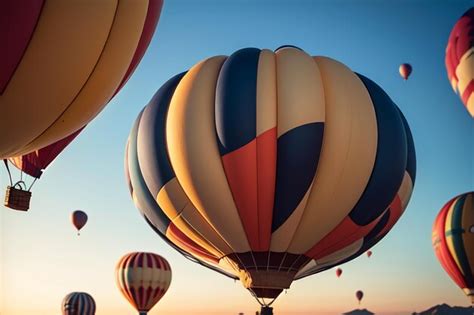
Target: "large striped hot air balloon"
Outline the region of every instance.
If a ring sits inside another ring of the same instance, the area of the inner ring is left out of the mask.
[[[464,292],[474,305],[474,191],[457,196],[444,205],[437,217],[433,225],[432,238],[434,251],[440,263],[444,269],[452,279]]]
[[[295,280],[333,267],[363,254],[389,231],[406,208],[413,188],[416,170],[414,145],[407,122],[389,96],[374,82],[330,58],[314,57],[295,47],[283,46],[275,51],[246,48],[229,55],[208,58],[166,82],[139,115],[130,133],[125,161],[128,184],[135,204],[155,231],[187,257],[237,279],[258,298],[275,298]]]
[[[118,286],[122,293],[134,308],[138,311],[140,315],[144,315],[162,298],[169,288],[171,281],[171,269],[169,264],[165,258],[153,253],[135,252],[123,256],[116,267],[116,281]]]
[[[470,114],[474,117],[474,6],[467,11],[463,15],[456,23],[451,31],[446,49],[446,54],[445,61],[448,77],[455,92],[459,94],[463,102]]]
[[[143,55],[153,35],[162,8],[162,0],[95,0],[91,1],[35,0],[2,0],[0,4],[0,41],[3,55],[0,59],[0,116],[2,120],[0,127],[0,158],[20,156],[36,151],[64,138],[82,128],[97,115],[113,96],[122,87],[133,72]]]
[[[90,294],[83,292],[72,292],[67,295],[63,300],[62,305],[62,315],[94,315],[96,310],[96,305],[94,300]]]

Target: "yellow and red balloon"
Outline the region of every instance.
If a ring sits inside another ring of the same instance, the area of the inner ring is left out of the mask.
[[[470,299],[471,303],[474,304],[474,191],[459,195],[446,203],[439,213],[433,225],[432,237],[433,247],[436,255],[443,268],[452,279],[463,291]]]
[[[447,45],[445,61],[448,78],[455,92],[458,93],[464,105],[474,119],[474,6],[464,13],[454,26],[450,34]]]

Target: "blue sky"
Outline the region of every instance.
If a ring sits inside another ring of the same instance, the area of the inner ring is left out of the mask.
[[[442,270],[431,249],[431,226],[440,207],[454,195],[474,189],[474,123],[449,85],[444,65],[445,46],[451,29],[458,18],[472,5],[472,1],[328,1],[265,1],[261,0],[197,1],[167,0],[165,4],[155,36],[141,63],[128,83],[106,108],[49,168],[34,188],[32,206],[28,214],[0,208],[1,248],[0,313],[9,315],[58,313],[62,297],[70,291],[86,290],[96,297],[99,314],[129,314],[131,310],[114,285],[114,267],[119,258],[128,251],[145,250],[160,253],[170,261],[174,272],[170,290],[156,309],[156,313],[234,314],[240,311],[253,312],[257,305],[241,285],[191,263],[167,246],[146,224],[133,205],[125,183],[123,168],[124,145],[135,117],[156,91],[168,78],[187,69],[204,58],[216,55],[228,55],[240,48],[253,47],[274,49],[285,44],[295,45],[314,55],[330,56],[380,84],[403,111],[412,129],[417,153],[418,172],[414,193],[408,209],[389,235],[373,249],[372,259],[363,256],[343,266],[344,274],[337,282],[333,270],[295,282],[287,295],[282,295],[275,304],[281,315],[313,313],[335,314],[358,307],[353,293],[360,288],[366,293],[363,306],[379,313],[407,313],[444,302],[467,306],[467,299]],[[69,223],[69,213],[76,209],[84,209],[89,215],[90,220],[79,239]],[[413,74],[406,83],[398,75],[398,65],[404,62],[413,64]],[[1,170],[0,187],[7,186],[6,172]]]

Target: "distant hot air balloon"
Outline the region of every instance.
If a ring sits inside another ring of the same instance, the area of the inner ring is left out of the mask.
[[[367,251],[367,256],[369,259],[372,255],[372,251],[368,250],[370,251]]]
[[[341,268],[337,268],[336,271],[336,276],[339,278],[342,274],[343,270]]]
[[[372,81],[330,58],[310,56],[298,48],[285,46],[274,51],[249,48],[240,50],[228,57],[220,56],[207,59],[166,82],[139,115],[130,133],[125,161],[126,176],[134,203],[154,230],[176,249],[192,260],[240,281],[264,305],[269,305],[263,298],[274,299],[295,280],[332,268],[361,255],[387,234],[406,208],[413,188],[416,170],[415,149],[408,124],[398,108],[384,91]]]
[[[72,292],[67,295],[63,300],[62,305],[62,315],[94,315],[96,310],[96,305],[94,300],[90,294],[83,292]]]
[[[77,234],[80,235],[80,232],[79,232],[85,225],[87,223],[88,217],[86,213],[80,210],[75,210],[71,215],[71,220],[73,224],[77,230]]]
[[[0,41],[2,48],[2,58],[0,58],[0,116],[2,120],[0,127],[0,158],[17,157],[36,151],[62,139],[82,128],[94,118],[126,82],[140,61],[153,35],[162,8],[162,0],[86,1],[35,0],[29,1],[3,0],[0,4]]]
[[[412,71],[412,67],[411,65],[407,63],[402,63],[399,68],[399,72],[403,79],[406,80],[408,79]]]
[[[464,292],[470,299],[472,304],[474,304],[474,191],[457,196],[446,203],[439,213],[433,225],[432,238],[434,251],[440,263],[444,269],[452,279]]]
[[[171,269],[169,264],[165,258],[153,253],[135,252],[123,256],[116,267],[116,280],[119,288],[124,296],[139,313],[139,315],[144,315],[162,298],[169,288],[171,281]]]
[[[462,17],[457,21],[453,28],[449,37],[446,49],[446,54],[445,61],[448,77],[455,92],[459,94],[463,103],[473,118],[474,116],[474,30],[474,6],[464,13]]]
[[[359,290],[355,293],[357,294],[355,294],[359,304],[360,306],[361,300],[362,300],[364,295],[363,291]]]

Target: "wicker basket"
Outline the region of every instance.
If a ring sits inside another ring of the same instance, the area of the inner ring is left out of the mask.
[[[32,195],[30,191],[24,190],[20,188],[16,188],[12,186],[8,186],[6,192],[4,205],[9,208],[22,211],[27,211],[29,208],[31,196]]]

